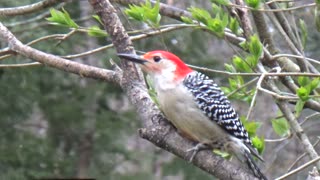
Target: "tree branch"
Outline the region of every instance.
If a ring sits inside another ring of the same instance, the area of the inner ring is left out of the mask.
[[[17,53],[46,65],[68,72],[80,75],[80,76],[103,80],[116,83],[119,83],[121,75],[113,71],[95,67],[82,64],[64,59],[54,55],[45,53],[36,49],[30,47],[21,43],[0,21],[0,36],[3,40],[9,44],[9,49]]]
[[[24,6],[7,8],[0,8],[0,16],[12,16],[29,14],[45,8],[68,0],[44,0],[33,4],[32,4]]]

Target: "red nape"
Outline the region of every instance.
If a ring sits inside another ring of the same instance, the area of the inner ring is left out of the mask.
[[[176,75],[175,79],[179,80],[180,79],[184,78],[187,74],[191,73],[193,70],[186,65],[179,57],[170,52],[161,50],[154,50],[156,51],[152,51],[145,54],[144,57],[147,58],[151,57],[157,54],[161,54],[162,57],[167,59],[170,60],[175,63],[177,67],[176,68]]]

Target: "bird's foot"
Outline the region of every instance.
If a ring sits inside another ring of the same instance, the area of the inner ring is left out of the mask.
[[[196,155],[199,151],[211,149],[205,144],[203,143],[198,143],[198,144],[191,148],[187,150],[187,152],[191,152],[191,151],[193,152],[189,160],[190,164],[191,163]]]

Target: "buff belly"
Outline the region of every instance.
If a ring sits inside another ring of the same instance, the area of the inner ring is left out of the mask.
[[[181,94],[181,90],[179,93],[175,92],[174,93],[175,89],[169,89],[162,92],[158,94],[158,98],[161,110],[162,110],[168,120],[173,123],[173,124],[181,133],[185,135],[189,138],[195,141],[209,144],[215,141],[215,138],[220,138],[227,137],[226,132],[219,127],[216,123],[208,118],[201,109],[199,109],[197,105],[194,101],[192,94],[185,89]],[[191,102],[191,104],[187,104],[186,102]]]

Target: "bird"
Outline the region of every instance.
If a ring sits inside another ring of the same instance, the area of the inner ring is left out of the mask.
[[[193,151],[190,161],[195,157],[198,151],[206,149],[217,149],[228,152],[235,155],[240,161],[245,163],[257,178],[265,180],[267,179],[258,166],[252,156],[254,156],[263,161],[254,147],[247,131],[239,118],[239,116],[221,89],[214,81],[204,74],[200,72],[191,69],[177,56],[170,52],[162,50],[155,50],[146,53],[140,56],[135,54],[118,53],[118,57],[135,63],[139,65],[143,71],[149,75],[153,83],[157,96],[158,103],[165,116],[176,128],[180,134],[188,139],[198,143],[194,147],[187,150],[187,152]]]

